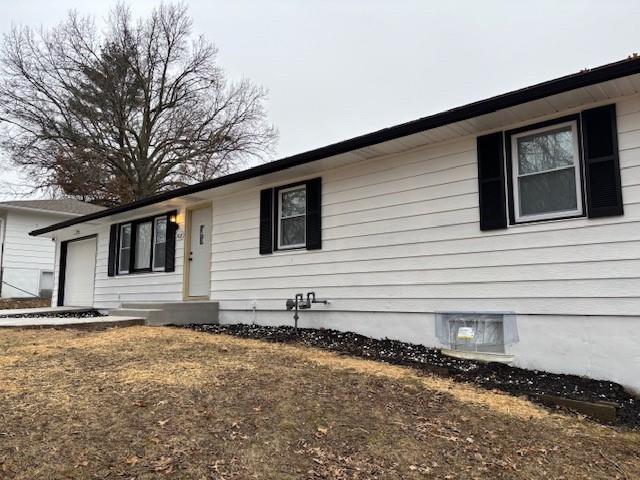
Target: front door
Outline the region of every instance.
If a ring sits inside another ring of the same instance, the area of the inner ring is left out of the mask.
[[[210,287],[211,251],[211,237],[212,211],[210,207],[193,210],[191,213],[190,232],[190,247],[188,259],[189,264],[188,287],[188,297],[209,297]]]

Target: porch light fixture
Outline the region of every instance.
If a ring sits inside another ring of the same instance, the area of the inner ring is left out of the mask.
[[[180,229],[180,223],[181,219],[179,214],[173,213],[172,214],[168,216],[170,217],[168,219],[171,224],[173,224],[176,231]]]

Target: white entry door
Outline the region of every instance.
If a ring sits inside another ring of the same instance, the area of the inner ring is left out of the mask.
[[[89,307],[93,306],[95,269],[96,261],[96,238],[90,238],[88,239],[68,242],[67,247],[66,262],[64,282],[64,306],[76,306]]]
[[[210,207],[191,211],[190,244],[189,256],[188,297],[209,297],[210,289],[211,249],[212,211]]]

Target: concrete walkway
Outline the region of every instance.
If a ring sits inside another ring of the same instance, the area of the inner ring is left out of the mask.
[[[0,328],[10,327],[13,328],[24,328],[71,327],[85,327],[118,326],[143,325],[145,322],[143,318],[135,317],[113,316],[77,318],[71,317],[44,317],[26,318],[22,317],[16,318],[0,318]]]
[[[93,309],[85,307],[42,307],[40,308],[12,309],[0,310],[0,328],[6,327],[21,328],[56,327],[85,327],[141,325],[145,323],[144,318],[139,316],[110,316],[88,317],[65,317],[55,316],[64,313],[76,313],[89,311]],[[31,314],[39,314],[44,316],[32,317],[15,317],[15,315],[28,315]],[[51,313],[51,317],[46,315]]]

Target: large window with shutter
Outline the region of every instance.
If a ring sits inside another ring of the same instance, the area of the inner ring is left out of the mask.
[[[261,254],[270,254],[276,251],[282,251],[306,248],[307,250],[320,249],[322,233],[321,228],[321,178],[316,178],[307,181],[289,185],[285,185],[262,190],[260,196],[260,241],[259,250]]]
[[[174,271],[175,253],[175,211],[164,214],[130,221],[112,225],[111,230],[109,250],[109,276],[146,272]]]
[[[480,230],[506,229],[509,224],[551,220],[581,216],[592,218],[619,215],[623,215],[623,205],[618,150],[615,103],[586,110],[577,114],[505,132],[497,132],[478,137],[477,141]]]

